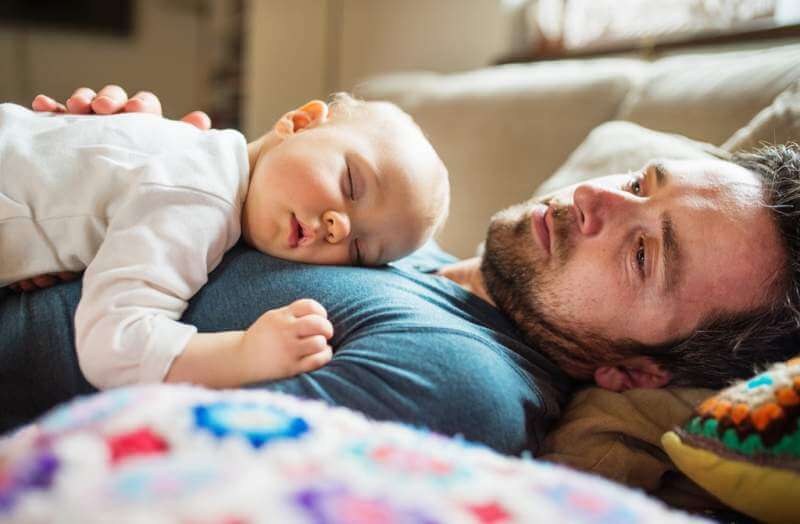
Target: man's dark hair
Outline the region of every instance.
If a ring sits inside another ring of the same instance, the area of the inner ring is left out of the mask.
[[[715,388],[725,387],[732,378],[744,378],[770,363],[787,359],[799,353],[800,329],[800,146],[790,143],[783,145],[766,145],[752,152],[732,155],[730,161],[757,174],[762,184],[764,204],[772,211],[772,216],[782,242],[785,255],[785,267],[775,268],[778,279],[772,294],[773,299],[767,306],[741,313],[722,313],[705,320],[692,335],[685,339],[657,346],[642,346],[635,343],[623,344],[622,352],[649,356],[672,374],[671,385],[702,385]]]

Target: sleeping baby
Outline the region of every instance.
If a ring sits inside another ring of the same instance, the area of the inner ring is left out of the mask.
[[[270,131],[250,144],[235,130],[200,131],[190,125],[147,114],[129,113],[103,117],[36,113],[14,104],[0,104],[0,287],[40,275],[84,270],[82,294],[75,316],[76,345],[81,368],[88,381],[100,389],[137,383],[186,381],[211,387],[233,387],[256,381],[283,378],[319,368],[333,357],[328,341],[334,331],[321,304],[307,298],[265,313],[245,331],[205,333],[179,321],[189,299],[207,282],[207,276],[240,238],[263,253],[290,260],[316,264],[379,265],[403,257],[422,245],[443,222],[450,199],[446,167],[411,117],[390,103],[361,101],[340,93],[328,104],[315,100],[285,114]]]

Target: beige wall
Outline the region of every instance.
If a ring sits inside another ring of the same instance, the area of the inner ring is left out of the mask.
[[[119,83],[131,93],[141,89],[150,89],[160,96],[166,113],[171,116],[178,116],[206,105],[207,96],[204,42],[202,38],[204,30],[197,8],[200,4],[190,1],[138,0],[134,33],[129,37],[123,38],[92,33],[84,34],[71,31],[46,29],[22,30],[0,26],[0,100],[29,104],[35,94],[43,92],[63,100],[78,86],[87,85],[96,89],[108,83]]]
[[[284,112],[310,99],[324,97],[327,91],[325,84],[326,74],[325,51],[327,2],[323,0],[248,0],[245,19],[245,56],[243,61],[245,70],[243,112],[243,126],[248,136],[255,137],[271,127]]]
[[[264,131],[284,111],[311,98],[324,97],[335,90],[352,90],[358,81],[370,75],[399,70],[422,69],[445,72],[484,66],[509,49],[513,19],[506,0],[246,0],[243,126],[249,136]],[[195,109],[208,109],[208,28],[198,10],[204,3],[200,0],[136,0],[135,31],[129,38],[54,29],[19,29],[0,26],[0,100],[27,104],[40,91],[63,100],[80,84],[98,88],[108,83],[119,83],[131,93],[141,89],[153,90],[161,97],[166,115],[176,117]]]
[[[361,79],[380,73],[404,70],[460,71],[485,66],[509,50],[517,13],[508,6],[516,3],[502,0],[248,0],[245,55],[246,87],[244,110],[244,126],[249,134],[259,133],[272,124],[283,112],[312,98],[324,97],[337,90],[351,91]]]

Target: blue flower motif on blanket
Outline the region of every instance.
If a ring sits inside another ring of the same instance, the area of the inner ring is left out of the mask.
[[[259,448],[271,440],[278,439],[293,439],[298,438],[309,431],[309,426],[303,418],[292,416],[279,408],[273,406],[250,403],[229,403],[225,401],[198,405],[193,409],[196,426],[210,432],[218,438],[225,438],[231,436],[240,436],[248,440],[254,448]]]

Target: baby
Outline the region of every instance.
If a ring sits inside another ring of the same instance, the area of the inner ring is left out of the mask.
[[[0,287],[47,273],[84,271],[81,299],[75,315],[76,345],[81,368],[88,381],[99,388],[158,381],[187,381],[212,387],[232,387],[255,381],[283,378],[322,367],[333,355],[327,342],[333,330],[323,306],[308,298],[265,313],[245,331],[198,333],[196,328],[178,321],[193,296],[239,237],[260,251],[284,259],[317,264],[379,265],[402,257],[421,246],[442,223],[450,199],[446,167],[411,117],[390,103],[359,101],[340,93],[329,104],[314,100],[284,115],[269,132],[250,144],[235,130],[201,131],[189,125],[146,114],[120,114],[106,117],[42,114],[11,104],[0,104]]]

